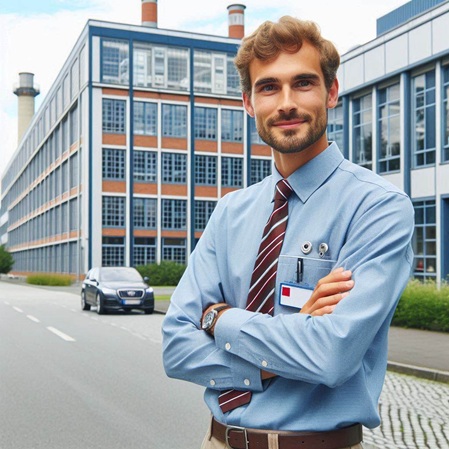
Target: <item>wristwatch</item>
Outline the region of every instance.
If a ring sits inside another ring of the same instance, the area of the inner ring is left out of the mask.
[[[226,304],[225,304],[212,309],[203,316],[201,323],[201,329],[207,332],[209,332],[214,326],[217,320],[218,314],[220,311],[225,309],[230,308],[230,306]]]

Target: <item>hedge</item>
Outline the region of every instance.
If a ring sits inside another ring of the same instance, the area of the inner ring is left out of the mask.
[[[67,275],[56,274],[50,273],[41,273],[39,274],[29,275],[26,279],[26,283],[36,285],[57,286],[70,286],[73,280],[71,276]]]
[[[136,268],[143,277],[148,277],[150,286],[176,286],[179,282],[186,268],[186,265],[168,261],[164,261],[159,264],[152,264],[137,266]]]
[[[395,326],[445,332],[449,332],[449,283],[443,283],[439,289],[434,282],[421,282],[417,280],[411,280],[408,284],[400,300],[393,318],[392,324]]]

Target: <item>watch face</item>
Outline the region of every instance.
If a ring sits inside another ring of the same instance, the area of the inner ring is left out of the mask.
[[[212,325],[214,321],[215,315],[216,315],[215,310],[212,310],[205,315],[202,324],[202,329],[206,330],[210,328]]]

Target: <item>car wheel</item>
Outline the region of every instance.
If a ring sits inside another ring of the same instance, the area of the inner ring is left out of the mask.
[[[85,291],[82,291],[81,296],[81,307],[83,311],[89,311],[91,308],[90,304],[87,303],[85,297]]]
[[[153,309],[145,309],[144,312],[146,314],[151,314],[153,313]]]
[[[101,314],[106,314],[106,311],[103,304],[103,300],[100,295],[98,292],[96,297],[97,307],[97,314],[103,315]]]

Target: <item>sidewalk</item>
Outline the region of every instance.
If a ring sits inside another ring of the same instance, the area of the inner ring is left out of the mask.
[[[412,375],[417,377],[449,383],[449,333],[434,332],[414,329],[407,329],[396,327],[391,327],[389,335],[388,369],[395,372]],[[169,301],[156,301],[155,308],[155,312],[165,314],[169,305]],[[156,297],[158,292],[156,287],[155,289]],[[158,294],[170,294],[166,292]]]

